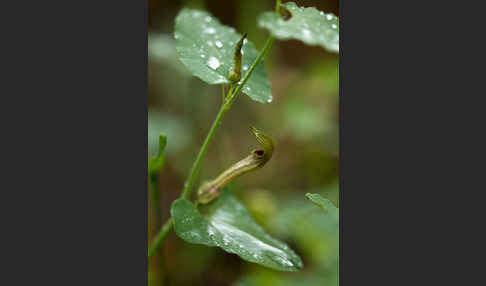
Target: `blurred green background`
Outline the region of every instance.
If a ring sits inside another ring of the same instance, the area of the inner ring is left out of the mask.
[[[273,102],[269,104],[260,104],[241,93],[223,120],[203,161],[196,187],[202,182],[212,178],[245,156],[258,145],[248,128],[251,124],[275,139],[275,149],[272,159],[259,171],[244,175],[233,184],[233,189],[269,234],[284,241],[302,257],[305,266],[301,271],[293,273],[273,271],[258,265],[246,262],[220,249],[188,244],[171,232],[164,245],[149,262],[149,285],[254,285],[337,285],[338,243],[337,217],[325,214],[304,197],[307,192],[318,193],[339,206],[338,181],[338,149],[339,57],[319,47],[312,47],[295,40],[287,41],[276,40],[264,61],[272,88]],[[154,208],[153,198],[149,196],[149,241],[168,217],[171,202],[179,196],[189,170],[221,104],[221,86],[211,86],[192,76],[179,61],[175,49],[173,36],[174,20],[180,8],[190,6],[208,10],[224,24],[235,28],[241,33],[248,32],[248,37],[260,50],[269,34],[256,26],[259,13],[274,9],[275,2],[258,0],[218,1],[171,1],[149,0],[148,87],[148,139],[150,156],[156,155],[159,133],[167,134],[166,163],[160,175],[160,200]],[[315,1],[294,1],[300,6],[308,7],[313,6],[322,11],[338,15],[338,1]]]

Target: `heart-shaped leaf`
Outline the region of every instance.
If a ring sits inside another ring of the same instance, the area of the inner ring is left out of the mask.
[[[264,12],[259,18],[259,26],[269,30],[271,34],[280,39],[298,39],[309,45],[318,45],[331,52],[339,53],[339,20],[335,15],[322,12],[312,7],[307,8],[299,7],[293,2],[288,2],[281,5],[281,9],[286,9],[290,14],[290,18],[286,19],[282,18],[274,12]]]
[[[218,246],[227,252],[236,254],[246,261],[257,263],[270,268],[283,271],[298,271],[302,266],[302,262],[299,256],[284,243],[270,236],[254,221],[246,207],[230,192],[228,188],[225,188],[218,199],[207,205],[202,205],[197,209],[192,203],[185,199],[178,199],[172,205],[171,210],[171,214],[174,220],[175,231],[178,236],[187,242],[197,244],[201,244],[209,246]]]
[[[217,19],[207,12],[193,9],[182,9],[176,18],[175,23],[175,31],[174,36],[176,40],[176,47],[179,58],[186,67],[197,77],[209,84],[219,84],[230,83],[229,76],[229,72],[233,69],[234,61],[234,52],[237,42],[241,39],[242,35],[236,32],[234,28],[222,25]],[[263,103],[268,103],[272,101],[272,97],[269,83],[263,61],[258,64],[242,90],[247,95],[254,100]],[[245,38],[242,49],[242,78],[245,76],[254,61],[258,57],[258,52],[253,44]]]

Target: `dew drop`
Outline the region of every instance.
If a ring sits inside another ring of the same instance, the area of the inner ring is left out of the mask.
[[[243,65],[243,70],[246,70],[244,71],[248,70],[248,66],[246,64],[244,67]]]
[[[287,265],[291,267],[295,266],[294,265],[293,263],[285,259],[282,259],[282,262]]]
[[[208,41],[207,44],[209,46],[213,46],[213,43],[210,41]]]
[[[220,41],[216,41],[215,43],[218,48],[222,48],[223,46],[222,42]]]
[[[333,16],[332,15],[327,15],[326,17],[328,21],[329,19],[329,21],[333,19]]]
[[[217,31],[213,28],[211,27],[206,29],[205,28],[204,32],[209,34],[213,34]]]
[[[229,245],[229,241],[227,237],[225,235],[223,238],[223,243],[225,246]]]
[[[311,32],[309,30],[305,29],[303,29],[302,32],[305,38],[310,38],[311,36]]]
[[[205,58],[205,55],[203,54],[200,55],[201,58]]]
[[[318,14],[323,15],[324,15],[324,13],[322,11]]]
[[[213,69],[214,70],[216,70],[220,65],[220,63],[218,59],[214,57],[210,57],[207,63],[209,67]]]
[[[331,28],[334,29],[338,28],[337,27],[337,25],[336,24],[332,24]]]
[[[205,16],[205,22],[207,23],[211,22],[211,17],[207,16],[206,18]]]
[[[272,98],[269,98],[267,101],[267,103],[271,103],[272,102]]]

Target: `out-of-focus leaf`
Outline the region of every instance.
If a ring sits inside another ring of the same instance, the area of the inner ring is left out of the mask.
[[[279,235],[295,242],[298,248],[309,261],[309,265],[317,267],[322,274],[332,280],[336,280],[337,276],[339,249],[339,209],[332,204],[327,204],[328,214],[323,215],[321,210],[308,202],[301,195],[297,197],[291,196],[279,202],[279,212],[268,220],[267,225],[271,231],[279,234]],[[325,192],[318,192],[322,197]]]
[[[328,205],[332,205],[332,203],[318,194],[314,194],[308,193],[306,195],[307,198],[319,207],[327,214],[328,214],[328,209],[327,207]]]
[[[192,138],[190,127],[187,122],[174,115],[154,110],[149,110],[148,115],[148,150],[149,158],[157,156],[159,148],[159,137],[162,132],[170,138],[170,142],[166,147],[167,154],[182,151],[190,142]]]
[[[149,158],[148,163],[148,171],[149,175],[153,175],[157,172],[163,167],[165,160],[164,152],[167,141],[166,137],[164,134],[160,134],[159,137],[159,148],[157,156],[153,158]]]
[[[266,12],[261,15],[258,23],[260,27],[267,29],[276,37],[283,40],[290,39],[298,39],[309,45],[318,45],[331,52],[339,53],[339,19],[331,13],[329,14],[320,11],[312,7],[307,8],[299,7],[293,2],[288,2],[281,5],[289,11],[291,15],[290,19],[285,20],[274,12]]]
[[[221,25],[219,21],[207,12],[199,10],[189,9],[182,9],[179,13],[175,21],[175,31],[174,36],[176,40],[176,47],[179,58],[190,71],[197,77],[209,84],[219,84],[230,83],[228,76],[234,65],[234,51],[236,44],[242,36],[233,28]],[[272,101],[271,91],[263,61],[258,64],[242,91],[254,100],[263,103],[268,103]],[[246,75],[251,65],[258,56],[258,52],[253,44],[249,41],[245,39],[242,49],[242,78]]]
[[[313,103],[308,100],[294,96],[289,98],[284,103],[282,115],[282,128],[287,130],[292,134],[295,139],[294,140],[302,142],[315,140],[321,136],[325,135],[330,130],[331,126],[325,106]],[[319,125],[314,123],[319,122]]]
[[[177,52],[175,46],[175,42],[173,38],[168,34],[163,34],[159,33],[149,32],[148,35],[148,54],[150,62],[157,62],[164,65],[165,67],[169,66],[172,73],[174,69],[175,70],[183,75],[187,75],[190,76],[190,74],[180,63],[177,59]]]
[[[218,246],[227,252],[236,254],[247,261],[259,264],[274,269],[284,271],[298,271],[302,266],[302,262],[299,256],[284,243],[270,236],[255,222],[246,208],[241,202],[239,202],[229,189],[225,188],[218,199],[207,205],[200,206],[198,210],[192,203],[187,200],[183,199],[176,200],[172,205],[171,210],[171,214],[174,220],[175,233],[186,242],[211,246]]]
[[[334,286],[333,284],[329,284],[329,280],[318,276],[320,273],[315,273],[304,275],[298,275],[298,277],[291,277],[271,272],[261,272],[261,273],[249,275],[236,282],[233,286],[259,286],[263,285],[282,286],[320,286],[324,285],[329,286]]]

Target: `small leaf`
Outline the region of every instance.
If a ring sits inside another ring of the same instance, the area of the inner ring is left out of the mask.
[[[225,188],[218,199],[207,205],[200,206],[198,210],[192,203],[185,199],[178,199],[172,205],[171,210],[171,214],[174,220],[175,231],[178,236],[187,242],[197,244],[201,244],[209,246],[218,246],[227,252],[236,254],[247,261],[259,264],[274,269],[284,271],[298,271],[302,266],[302,262],[299,256],[297,255],[284,243],[271,237],[254,221],[246,207],[230,192],[228,188]]]
[[[333,206],[334,207],[330,201],[326,199],[324,199],[321,195],[317,194],[315,194],[307,193],[306,196],[307,198],[319,207],[327,214],[328,214],[328,208],[329,206]]]
[[[298,39],[309,45],[318,45],[331,52],[339,53],[339,19],[331,13],[329,14],[320,11],[312,7],[307,8],[299,7],[293,2],[288,2],[281,5],[290,12],[290,17],[286,20],[274,12],[264,12],[259,18],[259,26],[269,30],[271,34],[277,38],[285,40],[290,39]]]
[[[148,163],[148,167],[149,175],[152,176],[162,168],[164,164],[165,160],[164,152],[166,145],[166,141],[167,143],[166,137],[164,134],[160,134],[159,139],[159,147],[157,156],[153,158],[149,158]]]
[[[197,77],[209,84],[221,84],[230,83],[229,76],[234,67],[234,55],[237,42],[241,39],[242,35],[236,32],[233,28],[223,25],[209,13],[204,11],[191,9],[182,9],[176,18],[175,23],[175,31],[174,36],[176,40],[176,48],[179,58],[186,67]],[[263,61],[258,64],[242,90],[247,95],[254,100],[263,103],[267,103],[272,101],[272,97],[269,83]],[[243,78],[249,70],[252,64],[259,54],[253,43],[246,39],[243,41],[242,54],[243,54],[242,61],[241,77]]]

